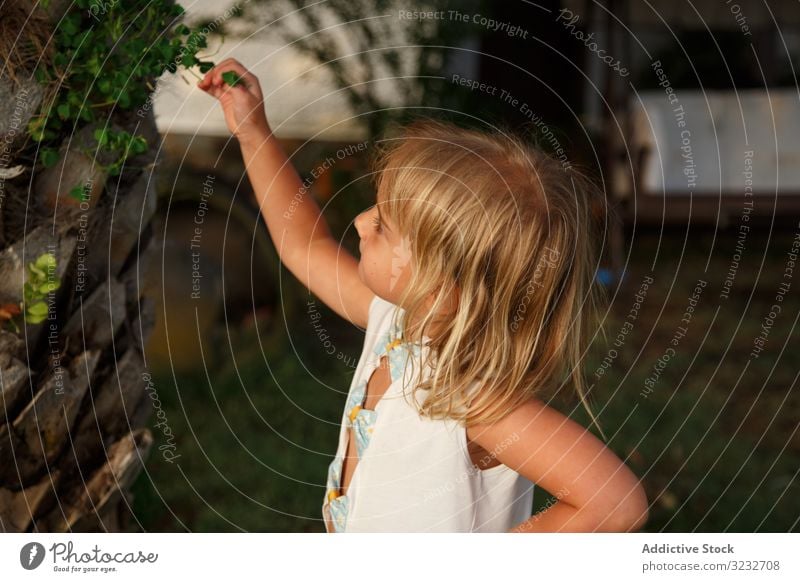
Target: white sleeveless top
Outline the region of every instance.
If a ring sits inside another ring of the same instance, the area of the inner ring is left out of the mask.
[[[429,376],[430,368],[420,369],[420,359],[412,356],[405,376],[392,381],[384,396],[376,404],[374,412],[365,410],[375,422],[369,429],[368,445],[361,452],[347,490],[346,521],[339,531],[350,532],[506,532],[531,516],[534,484],[526,478],[503,464],[484,470],[478,469],[471,461],[467,447],[466,429],[454,420],[434,420],[421,416],[412,405],[411,388],[422,373]],[[395,311],[399,319],[403,309],[375,295],[370,307],[364,347],[348,395],[348,404],[355,393],[360,403],[360,390],[379,363],[376,347],[389,333]],[[342,459],[347,453],[347,405],[343,414],[336,457],[329,467],[329,480],[322,507],[327,532],[336,531],[331,514],[331,475],[335,474],[337,483]],[[421,404],[428,392],[418,389],[416,397]],[[420,345],[422,358],[429,354],[428,345]],[[339,504],[336,509],[340,514],[343,506]]]

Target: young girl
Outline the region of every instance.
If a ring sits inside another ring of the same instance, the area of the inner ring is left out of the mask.
[[[329,467],[322,509],[327,532],[434,532],[635,531],[647,521],[648,503],[638,479],[614,453],[583,427],[544,403],[567,385],[587,404],[580,364],[598,316],[598,289],[592,284],[599,238],[591,209],[600,196],[589,180],[521,140],[497,132],[483,133],[433,121],[419,121],[382,144],[376,162],[377,203],[354,219],[360,239],[360,261],[340,247],[277,142],[266,119],[259,81],[236,60],[227,59],[208,72],[197,86],[220,100],[229,129],[237,137],[263,216],[285,266],[318,297],[347,320],[366,329],[366,341],[345,404],[336,454]],[[531,516],[534,483],[557,498],[549,507]],[[221,74],[234,70],[245,82],[234,87],[223,84]]]

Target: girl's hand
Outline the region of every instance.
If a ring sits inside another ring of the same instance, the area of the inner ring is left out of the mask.
[[[207,72],[203,79],[198,82],[197,86],[219,100],[222,106],[227,126],[231,132],[238,140],[249,139],[261,140],[271,133],[264,109],[263,96],[258,79],[234,58],[224,60]],[[242,80],[233,87],[223,82],[222,74],[229,71],[237,73]]]

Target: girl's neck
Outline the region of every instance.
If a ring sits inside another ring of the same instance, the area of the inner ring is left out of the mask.
[[[434,342],[443,333],[447,326],[447,323],[454,312],[454,306],[451,304],[448,309],[440,309],[439,313],[433,317],[424,331],[424,335],[430,337]],[[423,334],[418,333],[418,328],[422,323],[426,314],[432,309],[433,298],[429,297],[425,304],[424,311],[415,321],[405,321],[406,335],[406,342],[413,338],[417,338],[417,341],[421,341]]]

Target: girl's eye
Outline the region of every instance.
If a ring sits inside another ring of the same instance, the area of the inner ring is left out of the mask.
[[[375,228],[376,232],[380,233],[382,231],[381,222],[379,216],[376,214],[373,218],[373,224]]]

